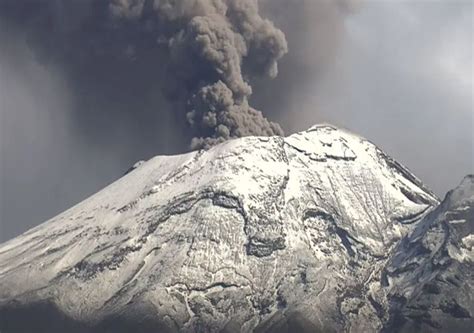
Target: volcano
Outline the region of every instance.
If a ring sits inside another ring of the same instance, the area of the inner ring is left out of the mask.
[[[471,332],[473,325],[474,176],[467,176],[458,188],[450,192],[442,202],[407,169],[369,141],[348,131],[324,124],[287,137],[246,137],[225,142],[212,148],[175,156],[159,156],[137,164],[119,180],[72,208],[20,236],[0,245],[0,331],[4,332],[399,332],[430,331]]]

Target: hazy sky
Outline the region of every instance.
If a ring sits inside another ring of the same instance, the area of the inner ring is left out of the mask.
[[[335,2],[303,0],[263,0],[265,11],[287,35],[290,53],[281,63],[279,77],[272,82],[256,82],[254,102],[270,118],[279,122],[287,134],[306,128],[313,123],[330,122],[350,129],[368,138],[408,167],[440,196],[457,184],[465,174],[474,173],[473,66],[473,1],[461,1],[367,1],[353,8],[336,8]],[[4,241],[42,222],[85,198],[119,177],[136,161],[158,154],[168,154],[184,150],[185,144],[177,133],[166,130],[173,121],[152,110],[153,100],[158,98],[153,92],[140,93],[139,98],[117,96],[116,90],[107,91],[90,76],[90,88],[77,88],[61,67],[39,61],[37,54],[28,47],[26,37],[0,21],[0,241]],[[120,109],[137,108],[133,116]]]
[[[457,184],[466,173],[474,173],[473,68],[473,1],[431,1],[368,1],[345,20],[345,34],[334,62],[318,80],[307,86],[307,90],[290,103],[292,111],[281,115],[280,121],[287,131],[302,129],[315,122],[326,121],[343,126],[363,135],[381,147],[409,168],[440,196]]]

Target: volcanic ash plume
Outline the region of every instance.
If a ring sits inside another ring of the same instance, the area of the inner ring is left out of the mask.
[[[258,76],[267,76],[273,79],[277,74],[277,62],[287,51],[287,45],[284,34],[274,26],[272,22],[261,17],[258,12],[257,0],[158,0],[153,2],[144,0],[115,0],[109,6],[110,12],[116,24],[137,23],[155,32],[157,42],[167,45],[169,53],[167,96],[174,100],[176,108],[185,110],[187,123],[191,126],[194,137],[191,143],[191,148],[205,148],[228,139],[251,135],[281,135],[282,131],[279,125],[268,121],[261,113],[250,106],[248,100],[253,91],[246,79]]]
[[[41,61],[62,68],[70,77],[71,84],[77,86],[76,93],[96,97],[101,100],[104,93],[124,99],[124,90],[136,92],[129,99],[145,99],[150,90],[155,94],[157,101],[153,107],[159,113],[172,111],[183,125],[171,130],[178,136],[184,133],[191,141],[191,148],[205,148],[228,139],[249,135],[282,135],[280,126],[269,121],[258,111],[248,105],[252,90],[249,81],[257,77],[275,77],[277,73],[277,62],[287,51],[287,43],[284,34],[269,21],[260,16],[257,0],[92,0],[70,1],[40,0],[0,1],[0,19],[15,22],[17,30],[26,33],[28,43]],[[104,110],[101,105],[96,107],[101,113],[109,112],[113,117],[118,110]],[[162,124],[157,124],[157,130],[163,130]],[[164,96],[167,103],[163,103],[160,96]],[[140,112],[131,108],[130,113]],[[89,88],[93,84],[99,88]]]

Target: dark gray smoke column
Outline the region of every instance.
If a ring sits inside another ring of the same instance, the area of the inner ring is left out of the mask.
[[[231,138],[252,135],[282,135],[280,126],[267,120],[261,113],[250,106],[248,102],[253,90],[247,81],[255,77],[267,77],[274,78],[277,74],[277,61],[288,51],[284,34],[269,21],[260,17],[257,0],[98,0],[69,1],[25,0],[20,2],[12,1],[0,4],[0,15],[15,22],[20,30],[26,31],[30,45],[43,63],[59,64],[71,75],[73,82],[83,82],[85,87],[77,87],[78,91],[90,89],[90,85],[99,84],[95,90],[103,94],[113,90],[109,95],[118,99],[130,89],[155,90],[156,96],[163,95],[166,102],[158,102],[157,112],[172,112],[183,122],[179,129],[191,140],[191,148],[207,147]],[[132,113],[141,111],[128,110]]]
[[[113,23],[120,26],[128,23],[137,24],[155,32],[157,42],[168,45],[170,62],[166,72],[172,81],[168,87],[168,96],[175,100],[178,110],[184,106],[187,119],[195,135],[191,142],[192,148],[207,147],[231,138],[252,135],[276,135],[283,134],[280,126],[269,121],[258,111],[249,106],[248,99],[253,91],[243,76],[266,76],[274,78],[277,74],[277,61],[288,51],[284,35],[271,22],[259,17],[257,0],[187,0],[175,1],[165,0],[152,2],[144,0],[117,0],[110,3],[110,10]]]

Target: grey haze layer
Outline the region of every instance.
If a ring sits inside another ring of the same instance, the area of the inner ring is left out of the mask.
[[[424,328],[437,332],[449,331],[466,332],[472,325],[473,306],[472,291],[474,177],[469,177],[441,203],[414,175],[367,140],[331,126],[321,125],[288,137],[249,137],[229,141],[207,150],[174,156],[161,156],[137,165],[124,177],[75,207],[0,247],[0,328],[7,332],[31,332],[54,332],[64,330],[82,332],[99,331],[188,332],[393,332]]]

